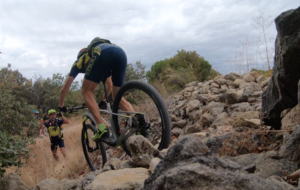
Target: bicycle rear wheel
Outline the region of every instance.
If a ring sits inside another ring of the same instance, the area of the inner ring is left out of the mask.
[[[92,140],[92,136],[96,133],[97,129],[91,124],[85,124],[85,125],[82,130],[81,138],[83,150],[86,160],[91,170],[93,171],[101,169],[103,167],[107,160],[106,151],[103,142],[100,142],[96,143],[96,142]]]
[[[142,81],[130,81],[120,88],[116,96],[114,101],[113,112],[117,113],[120,107],[121,98],[125,98],[133,107],[138,116],[144,116],[137,119],[136,120],[137,116],[133,117],[135,121],[133,122],[133,127],[135,127],[134,125],[138,125],[139,129],[137,131],[149,139],[152,144],[157,146],[158,149],[161,150],[168,147],[170,143],[170,117],[168,113],[167,108],[162,98],[159,94],[156,89],[147,83]],[[126,123],[126,118],[121,116],[113,115],[113,119],[117,133],[120,134]],[[143,129],[144,124],[140,126],[141,123],[146,123],[148,127],[150,126],[149,131],[145,130],[148,128]],[[127,142],[122,142],[125,144]]]

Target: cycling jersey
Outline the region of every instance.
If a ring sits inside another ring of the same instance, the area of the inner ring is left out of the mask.
[[[75,77],[80,73],[85,73],[84,78],[91,81],[98,83],[101,81],[104,82],[108,77],[112,76],[112,81],[114,86],[121,87],[124,83],[127,64],[127,58],[125,53],[123,49],[113,44],[105,43],[101,43],[96,45],[93,50],[92,57],[90,58],[87,52],[78,59],[75,62],[72,66],[69,76]]]
[[[50,138],[53,139],[58,138],[63,139],[63,136],[61,130],[61,126],[63,123],[64,122],[63,119],[60,119],[56,118],[53,124],[50,119],[45,122],[44,121],[45,128],[46,126],[49,132]]]

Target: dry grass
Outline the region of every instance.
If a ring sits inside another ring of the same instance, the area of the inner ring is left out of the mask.
[[[224,140],[223,142],[223,146],[219,151],[219,156],[225,156],[223,155],[234,156],[238,156],[243,154],[254,153],[259,153],[272,150],[277,149],[280,147],[281,139],[276,138],[276,134],[286,132],[286,131],[273,130],[257,129],[246,129],[246,131],[242,132],[234,132],[229,139]]]
[[[52,155],[50,147],[50,141],[49,137],[37,138],[36,140],[36,144],[31,146],[33,150],[30,157],[27,161],[27,163],[23,165],[23,167],[19,169],[19,173],[21,173],[21,177],[24,182],[28,185],[32,187],[44,179],[51,178],[62,179],[67,177],[76,178],[80,173],[81,175],[86,168],[86,163],[82,149],[81,140],[81,116],[69,119],[71,123],[67,125],[63,125],[64,131],[63,129],[65,148],[66,146],[66,157],[65,159],[58,149],[59,162],[55,161]],[[6,174],[16,171],[16,168],[9,168]]]

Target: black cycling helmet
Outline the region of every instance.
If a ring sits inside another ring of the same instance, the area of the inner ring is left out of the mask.
[[[82,48],[78,53],[77,58],[78,59],[84,54],[86,53],[86,48]]]

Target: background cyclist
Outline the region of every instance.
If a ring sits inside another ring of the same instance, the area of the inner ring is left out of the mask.
[[[57,115],[55,110],[54,109],[50,109],[48,112],[49,119],[45,121],[44,120],[44,124],[40,127],[39,133],[39,136],[41,136],[41,133],[44,127],[48,127],[47,128],[49,132],[49,135],[51,143],[51,150],[54,157],[58,162],[59,160],[59,158],[57,154],[57,149],[59,145],[61,152],[65,158],[66,154],[65,153],[65,148],[63,134],[61,131],[62,127],[60,127],[64,124],[68,124],[69,122],[67,118],[62,115],[61,114],[61,119],[57,118]]]

